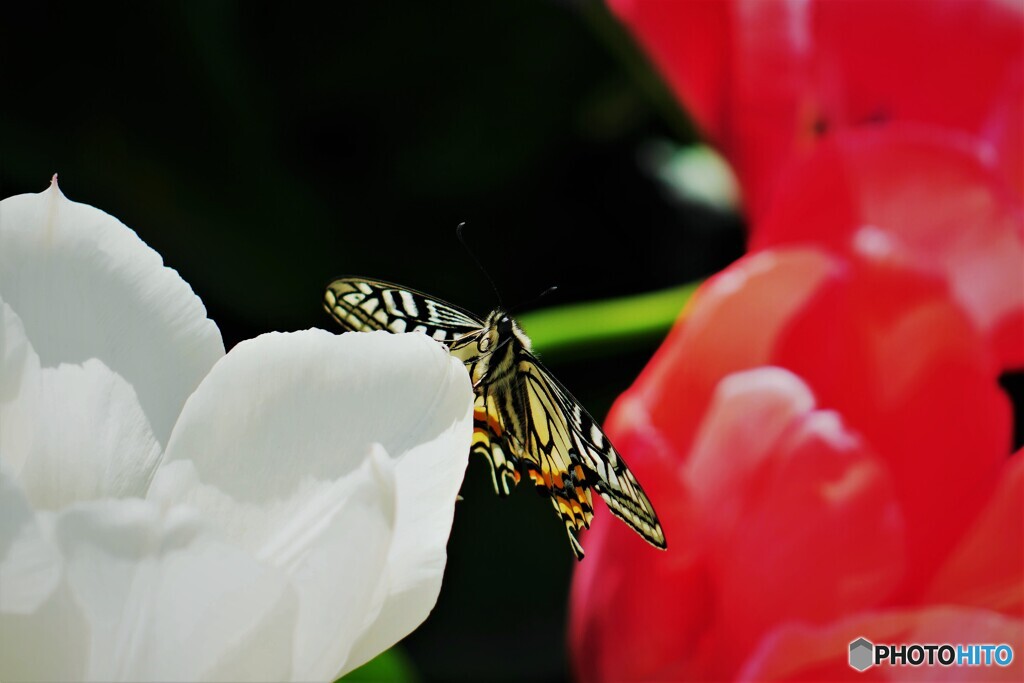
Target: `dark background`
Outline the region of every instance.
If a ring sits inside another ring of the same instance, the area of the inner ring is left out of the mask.
[[[600,4],[508,0],[504,2],[354,3],[289,8],[239,2],[58,4],[35,1],[4,9],[0,24],[3,105],[0,109],[0,196],[43,191],[56,171],[66,197],[102,208],[130,226],[191,284],[222,331],[227,347],[266,331],[334,326],[319,307],[323,285],[336,275],[359,274],[398,281],[483,313],[496,304],[495,293],[456,239],[455,224],[467,221],[467,238],[510,305],[529,301],[552,284],[561,288],[542,302],[548,306],[646,291],[688,282],[715,272],[742,253],[740,219],[674,199],[655,178],[648,160],[652,143],[693,143],[696,133],[621,28]],[[444,587],[431,619],[402,644],[425,679],[486,680],[521,678],[560,680],[568,676],[563,637],[572,554],[548,503],[523,486],[508,502],[496,499],[483,461],[471,463],[455,520]],[[641,348],[608,349],[598,358],[560,360],[551,367],[596,416],[602,417],[616,396],[628,386],[657,344],[652,340]]]

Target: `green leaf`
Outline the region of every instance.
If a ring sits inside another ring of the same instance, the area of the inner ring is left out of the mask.
[[[669,330],[700,283],[692,283],[669,289],[625,297],[549,308],[522,315],[519,320],[523,328],[531,338],[534,349],[548,359],[580,354],[593,355],[598,349],[613,350],[648,342],[661,337]]]
[[[418,680],[411,661],[402,649],[396,646],[382,653],[362,666],[343,676],[339,681],[366,682],[383,681],[401,683],[414,683]]]

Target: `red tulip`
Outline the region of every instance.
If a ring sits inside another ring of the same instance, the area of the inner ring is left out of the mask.
[[[1001,369],[1024,367],[1024,231],[1020,198],[1024,195],[1024,11],[1005,2],[931,0],[840,2],[733,0],[694,2],[626,0],[613,2],[695,117],[737,167],[746,194],[755,252],[708,281],[643,373],[614,407],[606,427],[658,507],[671,549],[665,554],[647,547],[625,528],[599,519],[587,537],[589,556],[576,570],[571,598],[570,641],[576,671],[584,680],[767,679],[813,680],[888,676],[1024,679],[1021,652],[1011,668],[853,671],[847,664],[847,645],[860,636],[880,642],[1023,643],[1024,637],[1024,451],[1010,457],[1010,407],[996,380]]]
[[[850,676],[846,645],[860,636],[886,643],[909,639],[1021,643],[1024,632],[1024,565],[1020,508],[1023,454],[1007,459],[1010,440],[1009,404],[997,385],[991,350],[960,307],[951,301],[942,280],[859,251],[844,257],[816,249],[776,249],[748,256],[707,282],[647,368],[614,407],[606,427],[658,508],[670,545],[667,553],[648,548],[624,527],[600,517],[587,537],[588,557],[576,570],[571,597],[570,642],[576,671],[582,680],[780,678],[812,680]],[[963,676],[995,675],[989,669],[960,671]],[[1020,657],[1008,672],[1021,676]]]
[[[953,297],[987,338],[998,356],[1000,368],[1024,368],[1024,211],[1019,200],[1009,195],[1002,179],[967,136],[911,124],[895,124],[882,129],[850,131],[832,136],[803,162],[791,168],[763,220],[752,233],[751,250],[787,243],[815,243],[844,255],[857,250],[871,250],[877,258],[944,278]]]
[[[683,2],[672,0],[609,0],[615,11],[628,25],[685,106],[738,170],[752,217],[757,221],[790,162],[813,150],[819,140],[844,129],[877,126],[899,121],[926,123],[967,133],[999,169],[1019,198],[1024,192],[1024,136],[1020,122],[1024,116],[1024,13],[1020,4],[997,0],[860,0],[856,2],[792,0],[703,0]]]

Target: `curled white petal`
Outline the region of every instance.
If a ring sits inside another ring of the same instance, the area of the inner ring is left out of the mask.
[[[379,615],[367,629],[352,651],[347,670],[360,666],[396,643],[422,623],[437,601],[447,558],[446,547],[453,516],[453,504],[460,488],[465,462],[452,458],[467,450],[464,426],[446,432],[433,441],[413,448],[398,459],[396,470],[398,510],[395,535],[381,587],[384,602]]]

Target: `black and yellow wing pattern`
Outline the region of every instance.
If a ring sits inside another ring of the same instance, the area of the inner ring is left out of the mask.
[[[484,321],[468,312],[430,297],[420,292],[381,281],[359,278],[343,278],[331,282],[325,293],[324,307],[346,330],[357,331],[385,330],[394,333],[421,332],[443,343],[450,343],[456,338],[482,329]]]
[[[664,549],[666,545],[664,534],[652,504],[637,480],[596,422],[582,406],[536,358],[528,353],[520,363],[520,371],[529,400],[531,423],[528,451],[550,466],[549,471],[561,475],[561,482],[557,476],[549,487],[547,480],[541,482],[551,491],[552,501],[566,525],[573,541],[581,526],[588,527],[593,514],[589,488],[595,490],[615,515],[624,521],[652,545]],[[576,548],[578,556],[582,557],[582,548]]]
[[[483,454],[489,463],[495,491],[505,497],[525,474],[543,495],[547,496],[564,524],[574,553],[579,560],[585,555],[577,537],[580,530],[589,527],[594,514],[592,492],[597,491],[612,512],[654,546],[666,548],[665,536],[651,503],[630,470],[592,417],[530,352],[530,341],[515,321],[499,308],[483,319],[457,307],[411,289],[377,280],[361,278],[341,278],[331,283],[325,292],[324,307],[346,330],[359,331],[421,332],[447,346],[452,354],[467,364],[475,394],[472,452]]]

